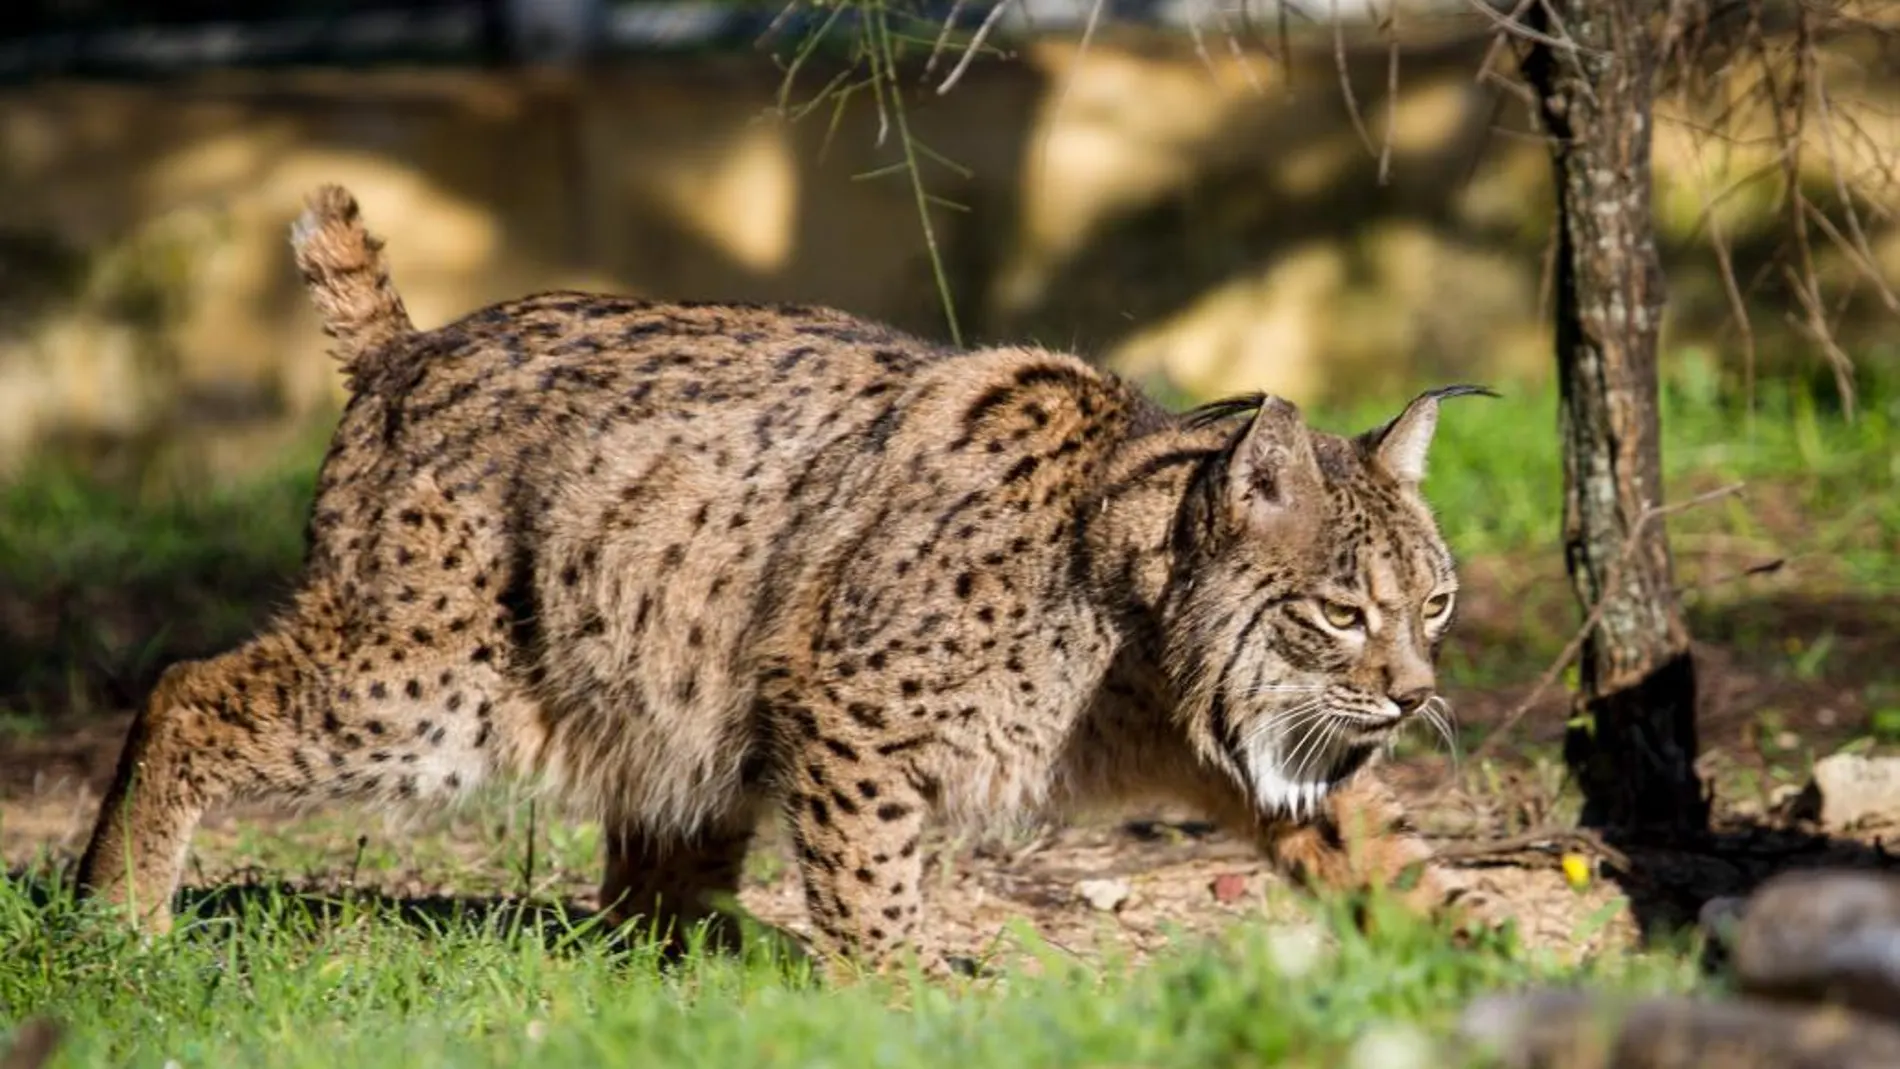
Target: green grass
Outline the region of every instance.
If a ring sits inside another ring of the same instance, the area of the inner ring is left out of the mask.
[[[242,480],[211,484],[182,477],[154,477],[136,485],[102,479],[58,458],[44,460],[0,485],[0,736],[40,714],[124,705],[149,687],[159,669],[174,659],[217,651],[244,636],[286,593],[301,560],[304,522],[328,425],[314,429],[304,442]]]
[[[663,970],[651,946],[617,944],[592,925],[549,906],[422,922],[400,920],[389,909],[350,901],[319,910],[310,900],[263,892],[231,913],[186,921],[171,935],[143,948],[116,925],[24,879],[0,888],[0,1036],[31,1016],[48,1015],[67,1027],[70,1037],[53,1065],[464,1066],[497,1065],[835,1066],[1341,1065],[1367,1037],[1444,1035],[1461,1005],[1479,993],[1543,983],[1589,983],[1636,991],[1685,990],[1697,982],[1688,954],[1627,955],[1570,967],[1523,953],[1506,933],[1467,946],[1374,902],[1377,937],[1362,935],[1337,908],[1312,928],[1244,924],[1219,942],[1191,943],[1143,969],[1112,961],[1089,965],[1023,936],[1024,963],[982,980],[919,985],[871,978],[814,980],[805,964],[755,953],[745,958],[698,954]]]
[[[149,488],[125,488],[98,481],[69,467],[50,463],[0,487],[0,570],[29,593],[109,582],[129,585],[172,581],[181,575],[209,575],[225,569],[266,575],[293,567],[301,554],[302,519],[313,491],[316,455],[288,458],[281,468],[233,485],[201,487],[164,482]]]

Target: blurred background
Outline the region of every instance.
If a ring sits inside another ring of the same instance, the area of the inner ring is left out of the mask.
[[[959,75],[960,45],[932,57],[936,27],[953,15],[967,36],[993,9],[977,2],[904,7],[894,83],[906,87],[901,116],[867,82],[860,7],[760,5],[717,0],[11,0],[0,12],[0,749],[81,731],[92,713],[129,709],[165,663],[234,642],[282,596],[299,562],[302,509],[342,388],[290,263],[286,229],[312,186],[345,183],[382,236],[412,314],[424,328],[534,289],[583,286],[665,298],[817,301],[947,338],[946,290],[964,341],[1025,340],[1078,351],[1139,380],[1171,404],[1259,388],[1296,398],[1332,426],[1366,426],[1422,385],[1469,379],[1499,385],[1508,399],[1449,414],[1430,491],[1479,591],[1451,666],[1470,723],[1514,702],[1576,625],[1557,547],[1560,491],[1549,319],[1550,167],[1480,5],[1467,0],[1398,3],[1013,2]],[[1673,487],[1691,491],[1746,477],[1751,496],[1675,522],[1683,582],[1714,665],[1710,717],[1773,740],[1789,717],[1826,725],[1813,744],[1900,734],[1896,596],[1894,390],[1900,333],[1879,279],[1900,280],[1894,161],[1900,142],[1900,70],[1892,32],[1843,26],[1820,53],[1827,95],[1809,98],[1794,144],[1731,81],[1689,78],[1658,101],[1656,209],[1670,287],[1664,349],[1666,459]],[[1790,181],[1815,205],[1807,257],[1826,290],[1827,343],[1811,336],[1788,271]],[[63,763],[40,750],[20,776],[94,776],[108,744]],[[1859,414],[1847,419],[1828,347],[1854,368]],[[1560,730],[1562,695],[1551,694],[1531,733]],[[1770,44],[1794,32],[1770,19]]]
[[[902,143],[867,90],[848,94],[850,27],[836,25],[787,87],[785,68],[828,11],[700,0],[279,0],[12,0],[0,25],[0,468],[56,446],[186,449],[235,466],[259,457],[259,440],[337,403],[340,387],[289,264],[284,235],[303,193],[323,180],[348,184],[388,243],[401,288],[424,326],[532,289],[581,285],[670,298],[818,301],[938,336],[947,330],[910,183]],[[1307,3],[1280,41],[1277,8],[1253,9],[1248,26],[1200,4],[1112,4],[1085,52],[1076,38],[1092,7],[1079,1],[1019,6],[949,93],[915,47],[907,106],[949,283],[966,334],[1074,348],[1139,377],[1195,395],[1266,387],[1305,402],[1399,394],[1421,379],[1541,380],[1551,363],[1542,289],[1551,210],[1547,157],[1516,98],[1483,71],[1491,29],[1464,0],[1403,8],[1396,97],[1388,91],[1389,36],[1356,4]],[[1707,248],[1710,204],[1752,306],[1760,350],[1781,365],[1813,356],[1789,330],[1786,287],[1757,277],[1785,240],[1776,182],[1736,183],[1777,160],[1769,114],[1732,115],[1728,98],[1668,100],[1657,133],[1659,226],[1670,249],[1669,348],[1706,354],[1728,375],[1744,373],[1717,257]],[[1834,110],[1861,117],[1839,174],[1819,144],[1801,163],[1821,205],[1849,194],[1891,202],[1900,74],[1875,35],[1830,52]],[[1874,299],[1839,311],[1841,343],[1873,362],[1892,360],[1893,322]],[[1884,213],[1863,212],[1871,252],[1888,275],[1900,274],[1900,233]],[[1367,150],[1350,110],[1389,160]],[[1357,109],[1341,91],[1340,50]]]

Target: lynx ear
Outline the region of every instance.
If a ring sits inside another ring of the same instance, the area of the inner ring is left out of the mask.
[[[1421,483],[1426,472],[1427,455],[1437,426],[1440,401],[1445,398],[1472,395],[1498,397],[1496,393],[1485,387],[1469,385],[1455,385],[1428,391],[1411,401],[1399,416],[1384,426],[1368,433],[1365,441],[1375,462],[1404,486],[1415,487]]]
[[[1322,480],[1309,432],[1303,424],[1296,406],[1281,398],[1266,395],[1250,425],[1237,444],[1229,468],[1228,499],[1235,515],[1251,520],[1271,519],[1310,501],[1322,491]]]

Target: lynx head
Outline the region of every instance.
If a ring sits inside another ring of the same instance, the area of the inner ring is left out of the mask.
[[[1182,507],[1174,536],[1178,578],[1167,621],[1168,661],[1188,728],[1201,752],[1241,780],[1263,813],[1303,816],[1316,812],[1320,800],[1413,716],[1423,717],[1448,734],[1437,708],[1434,663],[1453,614],[1458,589],[1452,559],[1419,489],[1442,398],[1490,391],[1475,387],[1450,387],[1420,395],[1393,421],[1351,439],[1307,429],[1293,404],[1270,396],[1234,402],[1205,411],[1218,420],[1255,408],[1251,418],[1204,467]]]

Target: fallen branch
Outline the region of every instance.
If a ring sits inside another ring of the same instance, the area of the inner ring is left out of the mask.
[[[1496,859],[1528,852],[1545,852],[1566,846],[1588,850],[1620,872],[1629,872],[1631,867],[1629,859],[1624,853],[1607,843],[1594,831],[1582,828],[1561,826],[1545,826],[1517,835],[1445,847],[1434,851],[1434,860],[1451,863]]]
[[[1719,574],[1712,578],[1705,578],[1693,584],[1679,584],[1673,592],[1679,597],[1690,592],[1749,578],[1754,578],[1778,573],[1790,563],[1787,557],[1778,557],[1773,559],[1739,569]]]

